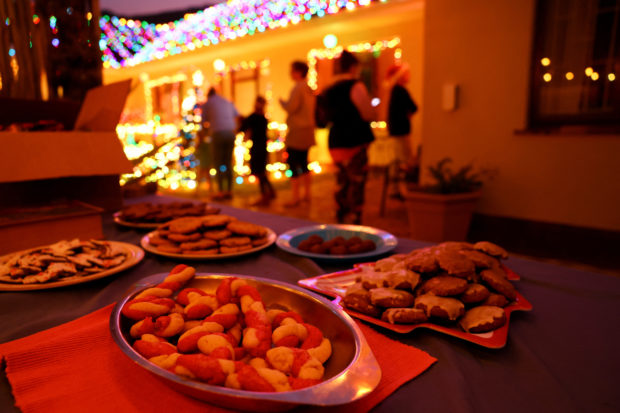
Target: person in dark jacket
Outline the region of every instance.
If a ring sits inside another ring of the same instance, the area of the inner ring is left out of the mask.
[[[418,108],[405,86],[408,82],[410,77],[408,64],[391,66],[387,71],[388,84],[392,85],[389,96],[387,119],[387,124],[388,130],[394,149],[394,161],[391,166],[390,170],[391,180],[391,197],[402,198],[398,188],[398,181],[401,174],[412,169],[417,163],[417,156],[413,153],[410,140],[411,128],[411,118],[417,112]]]
[[[250,149],[250,168],[253,175],[258,178],[261,196],[258,200],[251,204],[255,206],[260,205],[268,205],[275,196],[275,192],[267,177],[266,171],[267,159],[267,131],[268,121],[265,115],[265,109],[266,101],[264,97],[258,96],[255,102],[254,112],[242,121],[240,131],[244,132],[247,139],[252,139],[252,146]]]
[[[323,92],[325,108],[328,116],[330,126],[328,144],[333,161],[337,168],[337,186],[335,194],[335,199],[338,207],[336,213],[338,222],[346,222],[350,220],[355,224],[361,223],[365,186],[368,168],[367,147],[375,139],[369,122],[375,118],[375,111],[371,104],[369,95],[365,86],[359,79],[359,62],[354,54],[345,50],[341,55],[338,61],[341,74],[337,77],[334,83]]]

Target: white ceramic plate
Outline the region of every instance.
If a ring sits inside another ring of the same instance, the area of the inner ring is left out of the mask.
[[[146,229],[154,229],[161,225],[165,224],[165,222],[157,223],[146,223],[132,222],[126,221],[121,218],[121,213],[116,211],[113,215],[114,222],[122,226],[131,228]]]
[[[0,282],[0,291],[22,291],[39,290],[55,288],[83,283],[106,277],[118,273],[135,265],[141,261],[144,257],[144,251],[139,247],[135,245],[121,242],[111,241],[106,241],[115,247],[124,249],[127,255],[126,260],[120,265],[101,272],[83,276],[76,276],[60,278],[59,280],[45,283],[25,284],[17,284]],[[30,249],[28,251],[41,248],[41,247]],[[1,262],[4,257],[0,257]],[[16,254],[12,252],[10,255]]]

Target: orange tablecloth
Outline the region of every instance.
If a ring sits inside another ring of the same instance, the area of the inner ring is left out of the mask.
[[[0,354],[6,365],[6,374],[10,382],[17,406],[25,413],[36,412],[155,412],[181,411],[186,412],[223,412],[228,411],[181,394],[171,389],[151,374],[132,362],[113,341],[108,324],[113,304],[73,321],[27,337],[0,345]],[[382,379],[376,390],[366,397],[352,404],[337,407],[339,412],[349,411],[354,412],[368,411],[405,383],[425,371],[436,359],[416,348],[394,341],[365,325],[359,324],[382,369]]]

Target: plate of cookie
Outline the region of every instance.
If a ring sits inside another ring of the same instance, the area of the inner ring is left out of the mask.
[[[56,243],[13,253],[0,257],[0,291],[21,291],[38,290],[55,288],[88,282],[118,273],[135,265],[143,259],[145,253],[140,247],[126,243],[113,241],[72,239],[74,240],[62,240]]]
[[[276,241],[276,245],[287,252],[319,260],[330,261],[359,261],[385,254],[394,249],[398,243],[396,237],[385,231],[369,226],[337,224],[321,224],[293,229],[280,235]]]
[[[298,282],[303,287],[333,297],[350,315],[368,322],[399,333],[409,333],[418,328],[430,329],[489,348],[502,348],[506,344],[511,314],[515,311],[529,311],[533,306],[515,287],[513,282],[519,280],[519,276],[509,269],[501,260],[509,257],[504,249],[489,242],[483,241],[473,244],[462,242],[447,242],[434,246],[414,250],[407,254],[398,254],[373,262],[355,265],[352,269],[305,279]]]
[[[274,243],[277,237],[274,231],[266,227],[256,224],[239,220],[232,216],[221,214],[214,214],[200,217],[185,217],[176,219],[162,225],[158,229],[147,234],[141,239],[141,244],[144,249],[154,254],[174,258],[179,258],[195,260],[207,260],[220,259],[250,254],[265,249]]]
[[[201,216],[220,213],[220,209],[202,202],[198,203],[188,202],[180,202],[158,203],[143,202],[135,204],[128,205],[113,215],[114,222],[122,226],[141,229],[154,229],[167,222],[173,219],[184,217],[197,216]]]

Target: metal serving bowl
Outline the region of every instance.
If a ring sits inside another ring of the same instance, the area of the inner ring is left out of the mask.
[[[282,282],[262,278],[228,274],[199,274],[186,287],[200,288],[206,291],[214,291],[223,278],[234,276],[244,279],[258,289],[267,308],[279,308],[293,310],[301,314],[305,321],[318,327],[332,343],[332,355],[325,365],[324,381],[316,385],[300,390],[270,393],[239,390],[210,385],[194,380],[185,378],[163,369],[151,363],[136,352],[131,346],[132,339],[129,334],[129,329],[134,322],[121,315],[121,308],[139,292],[160,282],[168,274],[157,274],[143,279],[132,287],[131,291],[115,305],[110,320],[110,327],[114,339],[124,353],[136,363],[152,373],[176,390],[193,397],[221,406],[243,410],[262,411],[281,411],[303,404],[322,406],[345,404],[363,397],[375,389],[381,378],[380,368],[368,344],[355,322],[341,309],[324,298],[293,285]]]

